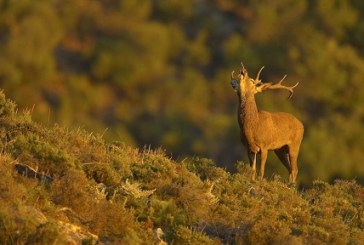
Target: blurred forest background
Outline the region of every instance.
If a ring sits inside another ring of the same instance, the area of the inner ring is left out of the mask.
[[[257,95],[258,108],[270,111],[290,111],[304,122],[306,130],[299,161],[299,181],[306,183],[316,179],[331,181],[335,178],[356,178],[359,182],[364,183],[364,54],[364,0],[264,0],[260,1],[216,0],[44,0],[0,0],[0,88],[23,109],[31,109],[34,120],[48,125],[54,123],[73,128],[81,126],[91,131],[102,132],[108,141],[120,141],[136,147],[150,146],[154,148],[162,147],[175,158],[197,155],[214,159],[219,165],[230,168],[238,160],[247,160],[239,138],[239,130],[236,118],[237,97],[230,86],[230,71],[239,69],[242,60],[253,77],[263,64],[265,68],[262,74],[263,81],[277,81],[287,73],[286,85],[300,82],[292,99],[288,100],[285,92],[268,92]],[[269,179],[274,172],[287,176],[283,167],[274,156],[269,155],[266,174]]]

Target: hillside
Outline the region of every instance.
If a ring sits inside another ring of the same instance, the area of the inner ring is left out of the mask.
[[[299,191],[276,176],[271,179],[253,182],[249,180],[250,169],[240,163],[237,174],[231,174],[216,166],[211,160],[196,157],[177,162],[168,157],[162,150],[136,149],[119,142],[106,143],[101,135],[87,132],[81,129],[71,130],[59,126],[45,127],[32,121],[29,112],[17,112],[16,105],[0,93],[0,129],[1,141],[0,172],[2,177],[0,183],[0,244],[7,244],[120,244],[163,244],[163,240],[170,244],[361,244],[364,240],[364,188],[353,181],[336,181],[333,185],[320,181],[315,181],[311,189]]]

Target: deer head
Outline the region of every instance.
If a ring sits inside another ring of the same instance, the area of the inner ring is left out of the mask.
[[[238,93],[251,94],[255,94],[261,92],[265,90],[274,89],[279,89],[288,90],[290,93],[289,98],[291,98],[293,94],[293,89],[298,86],[299,82],[292,86],[288,86],[282,85],[283,80],[286,78],[286,74],[279,82],[276,83],[268,82],[263,83],[260,78],[260,74],[264,68],[264,66],[260,69],[255,79],[250,78],[246,69],[245,69],[243,64],[242,63],[242,68],[239,73],[237,77],[234,76],[235,71],[232,71],[231,76],[231,85],[236,92]]]

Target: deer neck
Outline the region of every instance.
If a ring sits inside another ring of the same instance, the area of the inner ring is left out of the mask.
[[[249,132],[253,133],[255,129],[256,129],[258,125],[259,119],[258,109],[256,104],[254,94],[248,93],[244,94],[242,92],[239,96],[239,122],[242,129],[243,131],[244,129],[245,134],[250,134]]]

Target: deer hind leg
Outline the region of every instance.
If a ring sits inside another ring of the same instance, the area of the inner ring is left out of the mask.
[[[295,147],[289,147],[289,160],[291,164],[290,178],[290,182],[293,183],[295,183],[297,176],[298,172],[297,161],[299,148]]]
[[[255,180],[256,172],[256,163],[257,153],[252,152],[248,151],[248,155],[250,164],[250,168],[251,167],[253,171],[252,180]]]
[[[282,148],[274,150],[275,153],[279,159],[283,164],[288,171],[290,175],[291,172],[291,166],[289,158],[288,149],[288,147],[287,146],[283,146]]]
[[[267,158],[268,151],[266,150],[261,150],[261,154],[260,167],[260,179],[263,179],[264,176],[265,166]]]

